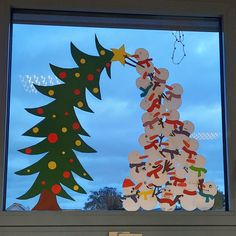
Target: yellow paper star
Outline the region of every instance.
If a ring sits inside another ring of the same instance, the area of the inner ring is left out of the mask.
[[[130,55],[125,52],[125,48],[123,44],[119,49],[115,49],[113,48],[111,49],[114,54],[113,59],[112,57],[111,61],[118,61],[122,64],[124,65],[125,63],[125,57]]]

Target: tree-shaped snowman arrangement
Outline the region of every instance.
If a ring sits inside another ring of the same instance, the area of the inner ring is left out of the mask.
[[[207,171],[205,168],[206,159],[198,153],[199,142],[190,136],[194,131],[194,124],[189,120],[181,121],[178,110],[182,103],[183,87],[178,83],[167,85],[169,74],[168,69],[155,67],[151,59],[147,50],[139,47],[132,56],[136,59],[136,70],[140,75],[136,82],[137,87],[141,90],[141,96],[142,100],[140,106],[145,112],[142,117],[142,121],[145,132],[139,137],[139,144],[145,149],[143,154],[136,151],[131,152],[128,156],[130,171],[130,177],[125,178],[123,182],[123,196],[122,200],[124,209],[130,211],[136,211],[141,208],[144,210],[151,210],[159,207],[164,211],[171,211],[175,210],[177,203],[184,209],[188,211],[192,211],[196,209],[203,210],[208,210],[212,208],[214,204],[214,200],[217,193],[217,186],[212,182],[205,182],[205,175]]]

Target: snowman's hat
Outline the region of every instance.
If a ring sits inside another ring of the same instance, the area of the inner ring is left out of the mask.
[[[131,179],[127,178],[123,181],[123,183],[122,187],[125,188],[135,186],[135,185],[132,181]]]

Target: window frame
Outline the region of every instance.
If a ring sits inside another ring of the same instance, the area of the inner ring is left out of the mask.
[[[224,63],[221,69],[222,75],[225,79],[223,90],[225,97],[223,106],[227,112],[227,116],[225,115],[227,125],[226,136],[227,143],[226,147],[226,151],[228,155],[228,180],[229,198],[230,206],[229,211],[219,212],[157,212],[124,212],[107,212],[103,211],[95,212],[64,211],[54,212],[47,211],[43,212],[0,212],[0,226],[96,226],[181,226],[189,226],[193,225],[210,226],[236,226],[236,211],[235,206],[236,186],[235,182],[236,178],[236,145],[233,145],[233,140],[236,140],[236,128],[234,108],[233,94],[235,94],[236,83],[232,78],[236,78],[236,73],[232,66],[236,60],[235,52],[236,31],[231,23],[236,21],[236,17],[235,12],[236,4],[226,1],[215,0],[195,1],[191,0],[187,1],[183,0],[179,0],[162,2],[161,0],[150,0],[140,2],[136,5],[132,0],[128,0],[124,3],[119,1],[111,3],[107,0],[95,1],[92,7],[88,2],[80,0],[68,0],[60,4],[55,0],[46,1],[42,0],[29,1],[25,0],[5,0],[0,3],[0,18],[1,26],[0,45],[2,49],[0,52],[0,69],[1,73],[0,100],[0,107],[2,114],[0,117],[0,156],[2,157],[0,161],[0,188],[3,192],[6,174],[4,170],[5,163],[3,159],[7,141],[6,133],[7,113],[8,90],[9,86],[7,82],[9,76],[10,61],[11,29],[12,9],[29,9],[56,11],[81,12],[92,12],[97,13],[101,12],[127,14],[134,14],[139,15],[141,19],[144,14],[149,15],[179,16],[208,17],[220,17],[222,24],[223,59]],[[0,194],[0,204],[3,205],[4,199],[2,194]],[[149,2],[151,6],[145,4]]]

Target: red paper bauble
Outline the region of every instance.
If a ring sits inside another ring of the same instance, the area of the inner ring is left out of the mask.
[[[90,81],[94,80],[94,75],[92,74],[88,74],[87,76],[87,80]]]
[[[51,143],[56,143],[58,140],[58,135],[55,133],[50,133],[48,136],[48,141]]]
[[[67,75],[66,72],[60,72],[59,75],[60,80],[61,79],[65,79]]]
[[[58,184],[54,184],[51,189],[54,194],[59,194],[61,191],[61,186]]]

